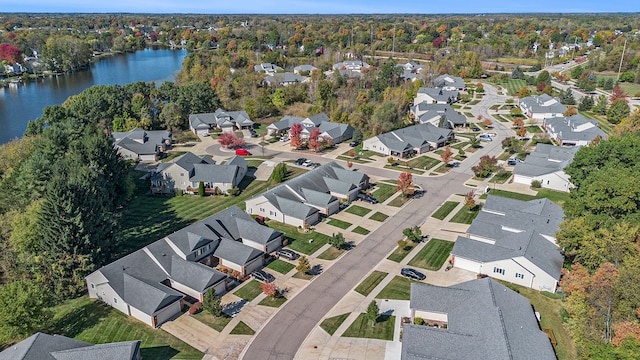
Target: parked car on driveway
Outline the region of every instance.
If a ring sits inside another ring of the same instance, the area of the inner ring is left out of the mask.
[[[351,141],[349,144],[350,147],[356,147],[359,143],[356,141]]]
[[[376,204],[378,203],[377,199],[375,199],[372,195],[366,194],[359,194],[359,198],[363,200],[364,201],[368,202],[372,204]]]
[[[478,137],[479,140],[487,142],[491,142],[492,140],[491,136],[490,136],[483,134]]]
[[[295,162],[295,164],[300,166],[308,160],[305,158],[298,158]]]
[[[253,272],[252,271],[251,276],[257,280],[265,283],[269,283],[275,281],[275,277],[272,275],[262,270],[257,270]]]
[[[294,260],[299,258],[299,254],[291,250],[287,249],[282,249],[278,251],[277,250],[276,254],[278,257],[282,257],[289,260]]]
[[[517,158],[511,158],[507,160],[507,164],[511,166],[513,166],[517,164],[518,163],[520,163],[525,162],[521,159]]]
[[[307,160],[302,163],[302,166],[307,167],[311,167],[314,163],[310,160]]]
[[[414,269],[410,268],[402,268],[401,271],[401,275],[410,279],[417,280],[423,280],[427,277],[424,274]]]
[[[288,136],[282,136],[279,141],[281,142],[285,142],[290,140]]]

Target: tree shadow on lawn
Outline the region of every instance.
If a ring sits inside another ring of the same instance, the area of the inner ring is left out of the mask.
[[[107,306],[92,301],[91,302],[71,311],[56,321],[55,321],[50,330],[51,333],[56,333],[73,338],[75,337],[84,331],[96,325],[109,315],[113,309]]]

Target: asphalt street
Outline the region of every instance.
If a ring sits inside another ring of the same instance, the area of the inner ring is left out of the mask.
[[[329,310],[365,277],[367,273],[389,254],[397,245],[397,240],[402,239],[402,229],[422,224],[428,216],[440,206],[452,194],[470,191],[464,184],[472,175],[470,167],[476,163],[479,157],[486,154],[497,155],[501,152],[500,140],[509,134],[509,128],[494,120],[496,135],[493,142],[483,143],[483,148],[470,155],[459,167],[441,177],[430,177],[414,176],[414,182],[427,191],[426,195],[411,202],[409,206],[403,207],[396,215],[389,219],[377,230],[373,232],[353,250],[351,250],[323,273],[315,278],[307,287],[283,306],[260,330],[243,354],[242,359],[266,359],[276,360],[293,359],[307,336]],[[486,85],[486,93],[483,100],[471,111],[489,118],[489,108],[498,99],[495,88]],[[396,179],[398,172],[361,166],[361,171],[372,174],[390,173],[387,177]],[[276,156],[296,158],[297,154],[288,154],[283,152]],[[330,160],[318,157],[311,159],[322,163]]]

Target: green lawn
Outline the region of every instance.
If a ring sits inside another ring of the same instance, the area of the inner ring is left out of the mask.
[[[326,260],[334,260],[338,258],[339,256],[345,252],[346,251],[342,249],[338,249],[332,246],[326,250],[319,255],[317,259]]]
[[[292,276],[295,278],[306,280],[311,280],[313,277],[313,275],[307,274],[300,271],[298,271],[297,273]]]
[[[351,313],[348,313],[340,315],[333,317],[324,319],[319,326],[328,333],[328,334],[333,335],[337,329],[347,318],[350,314]]]
[[[466,224],[471,224],[479,212],[481,208],[482,207],[478,205],[474,210],[470,210],[466,207],[461,208],[450,220],[450,222]]]
[[[400,195],[395,198],[388,203],[389,206],[400,207],[404,205],[406,203],[411,200],[411,198]]]
[[[268,268],[278,272],[282,274],[286,274],[295,268],[295,265],[292,264],[288,262],[278,259],[277,259],[273,261],[266,267]]]
[[[321,233],[315,231],[311,231],[308,233],[299,232],[298,229],[292,226],[269,220],[265,223],[270,227],[282,232],[285,234],[289,243],[288,247],[293,250],[308,255],[312,254],[329,241],[330,237]],[[308,240],[314,240],[311,242]]]
[[[422,268],[434,271],[438,271],[446,261],[449,256],[454,244],[454,242],[437,239],[434,238],[429,240],[428,242],[413,259],[409,261],[408,265]]]
[[[495,189],[491,189],[489,194],[503,197],[526,201],[543,198],[547,198],[561,206],[569,199],[570,195],[569,193],[545,189],[539,189],[536,195],[531,195],[513,192],[502,190]],[[486,198],[487,194],[483,194],[480,198]]]
[[[201,322],[207,325],[218,332],[222,332],[226,325],[230,322],[232,318],[227,316],[216,317],[212,315],[206,311],[200,311],[200,312],[192,316]]]
[[[90,343],[97,344],[137,340],[141,340],[141,354],[144,358],[165,360],[166,359],[201,359],[204,354],[179,340],[163,330],[153,328],[136,320],[105,304],[90,299],[86,296],[78,298],[69,300],[63,304],[54,308],[54,323],[50,332],[55,333]]]
[[[371,212],[371,209],[366,208],[356,205],[352,205],[348,208],[347,208],[346,212],[357,215],[362,217]]]
[[[392,341],[393,339],[395,320],[395,316],[380,315],[376,322],[372,325],[365,313],[361,313],[358,317],[343,334],[342,337],[367,338]]]
[[[223,210],[235,204],[243,209],[245,200],[267,190],[268,182],[260,181],[255,181],[253,177],[247,177],[240,183],[241,194],[237,196],[211,196],[203,197],[187,195],[183,196],[149,196],[149,184],[147,180],[139,179],[146,173],[133,170],[131,175],[134,180],[136,187],[133,197],[123,210],[120,222],[121,229],[116,236],[123,242],[119,252],[115,257],[119,257],[141,248],[194,222],[198,221]]]
[[[422,175],[426,171],[415,169],[417,168],[401,166],[395,165],[397,166],[389,165],[385,165],[384,168],[401,172],[409,172],[413,174]]]
[[[516,291],[528,299],[531,303],[535,310],[541,314],[541,318],[540,325],[542,329],[552,329],[557,342],[557,345],[555,349],[559,360],[577,359],[576,351],[570,333],[563,325],[561,311],[562,307],[562,303],[560,299],[554,299],[544,295],[540,292],[532,289],[501,281],[502,284]]]
[[[358,234],[365,235],[369,234],[370,232],[369,230],[360,226],[357,226],[351,231]]]
[[[522,87],[527,85],[525,80],[513,79],[509,79],[509,81],[504,86],[507,90],[509,95],[513,96],[517,95],[517,94]]]
[[[382,203],[388,199],[394,194],[398,191],[397,190],[395,186],[390,185],[386,184],[378,183],[377,185],[378,189],[373,192],[372,195],[380,203]]]
[[[374,221],[384,222],[389,216],[385,214],[380,212],[376,212],[376,213],[370,216],[369,219],[376,220]]]
[[[326,223],[328,224],[342,229],[346,229],[352,225],[351,223],[344,221],[336,219],[331,219]]]
[[[439,163],[440,163],[440,160],[435,159],[426,155],[422,155],[412,159],[407,163],[411,167],[421,169],[429,169],[435,166]]]
[[[387,273],[379,271],[373,271],[370,275],[357,286],[354,290],[364,296],[368,296],[371,292],[387,275]]]
[[[494,182],[502,184],[512,177],[512,172],[510,171],[501,171],[496,174],[493,177],[490,181],[490,182]]]
[[[397,247],[395,249],[387,258],[387,259],[398,263],[402,261],[411,251],[415,246],[414,244],[410,242],[407,246],[403,248]]]
[[[254,335],[255,331],[248,326],[247,324],[242,321],[241,321],[231,330],[230,334],[237,335]]]
[[[376,296],[376,299],[385,299],[406,300],[410,300],[410,287],[411,281],[403,277],[396,275],[387,286],[385,286],[381,292]]]
[[[286,302],[287,298],[283,296],[274,297],[268,296],[262,300],[257,304],[260,305],[277,308],[279,307]]]
[[[528,132],[531,133],[541,133],[542,131],[542,130],[539,126],[535,125],[529,125],[531,126],[526,126]]]
[[[459,204],[459,202],[453,201],[446,201],[442,206],[431,215],[434,219],[435,218],[439,220],[442,220],[451,213],[455,207]]]
[[[262,289],[260,287],[260,283],[256,280],[251,280],[239,289],[233,294],[247,301],[251,301],[255,298],[262,293]]]

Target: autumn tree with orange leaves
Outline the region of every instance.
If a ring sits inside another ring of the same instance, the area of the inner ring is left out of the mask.
[[[409,172],[402,172],[399,177],[397,183],[397,190],[401,192],[403,196],[407,197],[413,195],[415,190],[414,183],[413,184],[412,174]]]

